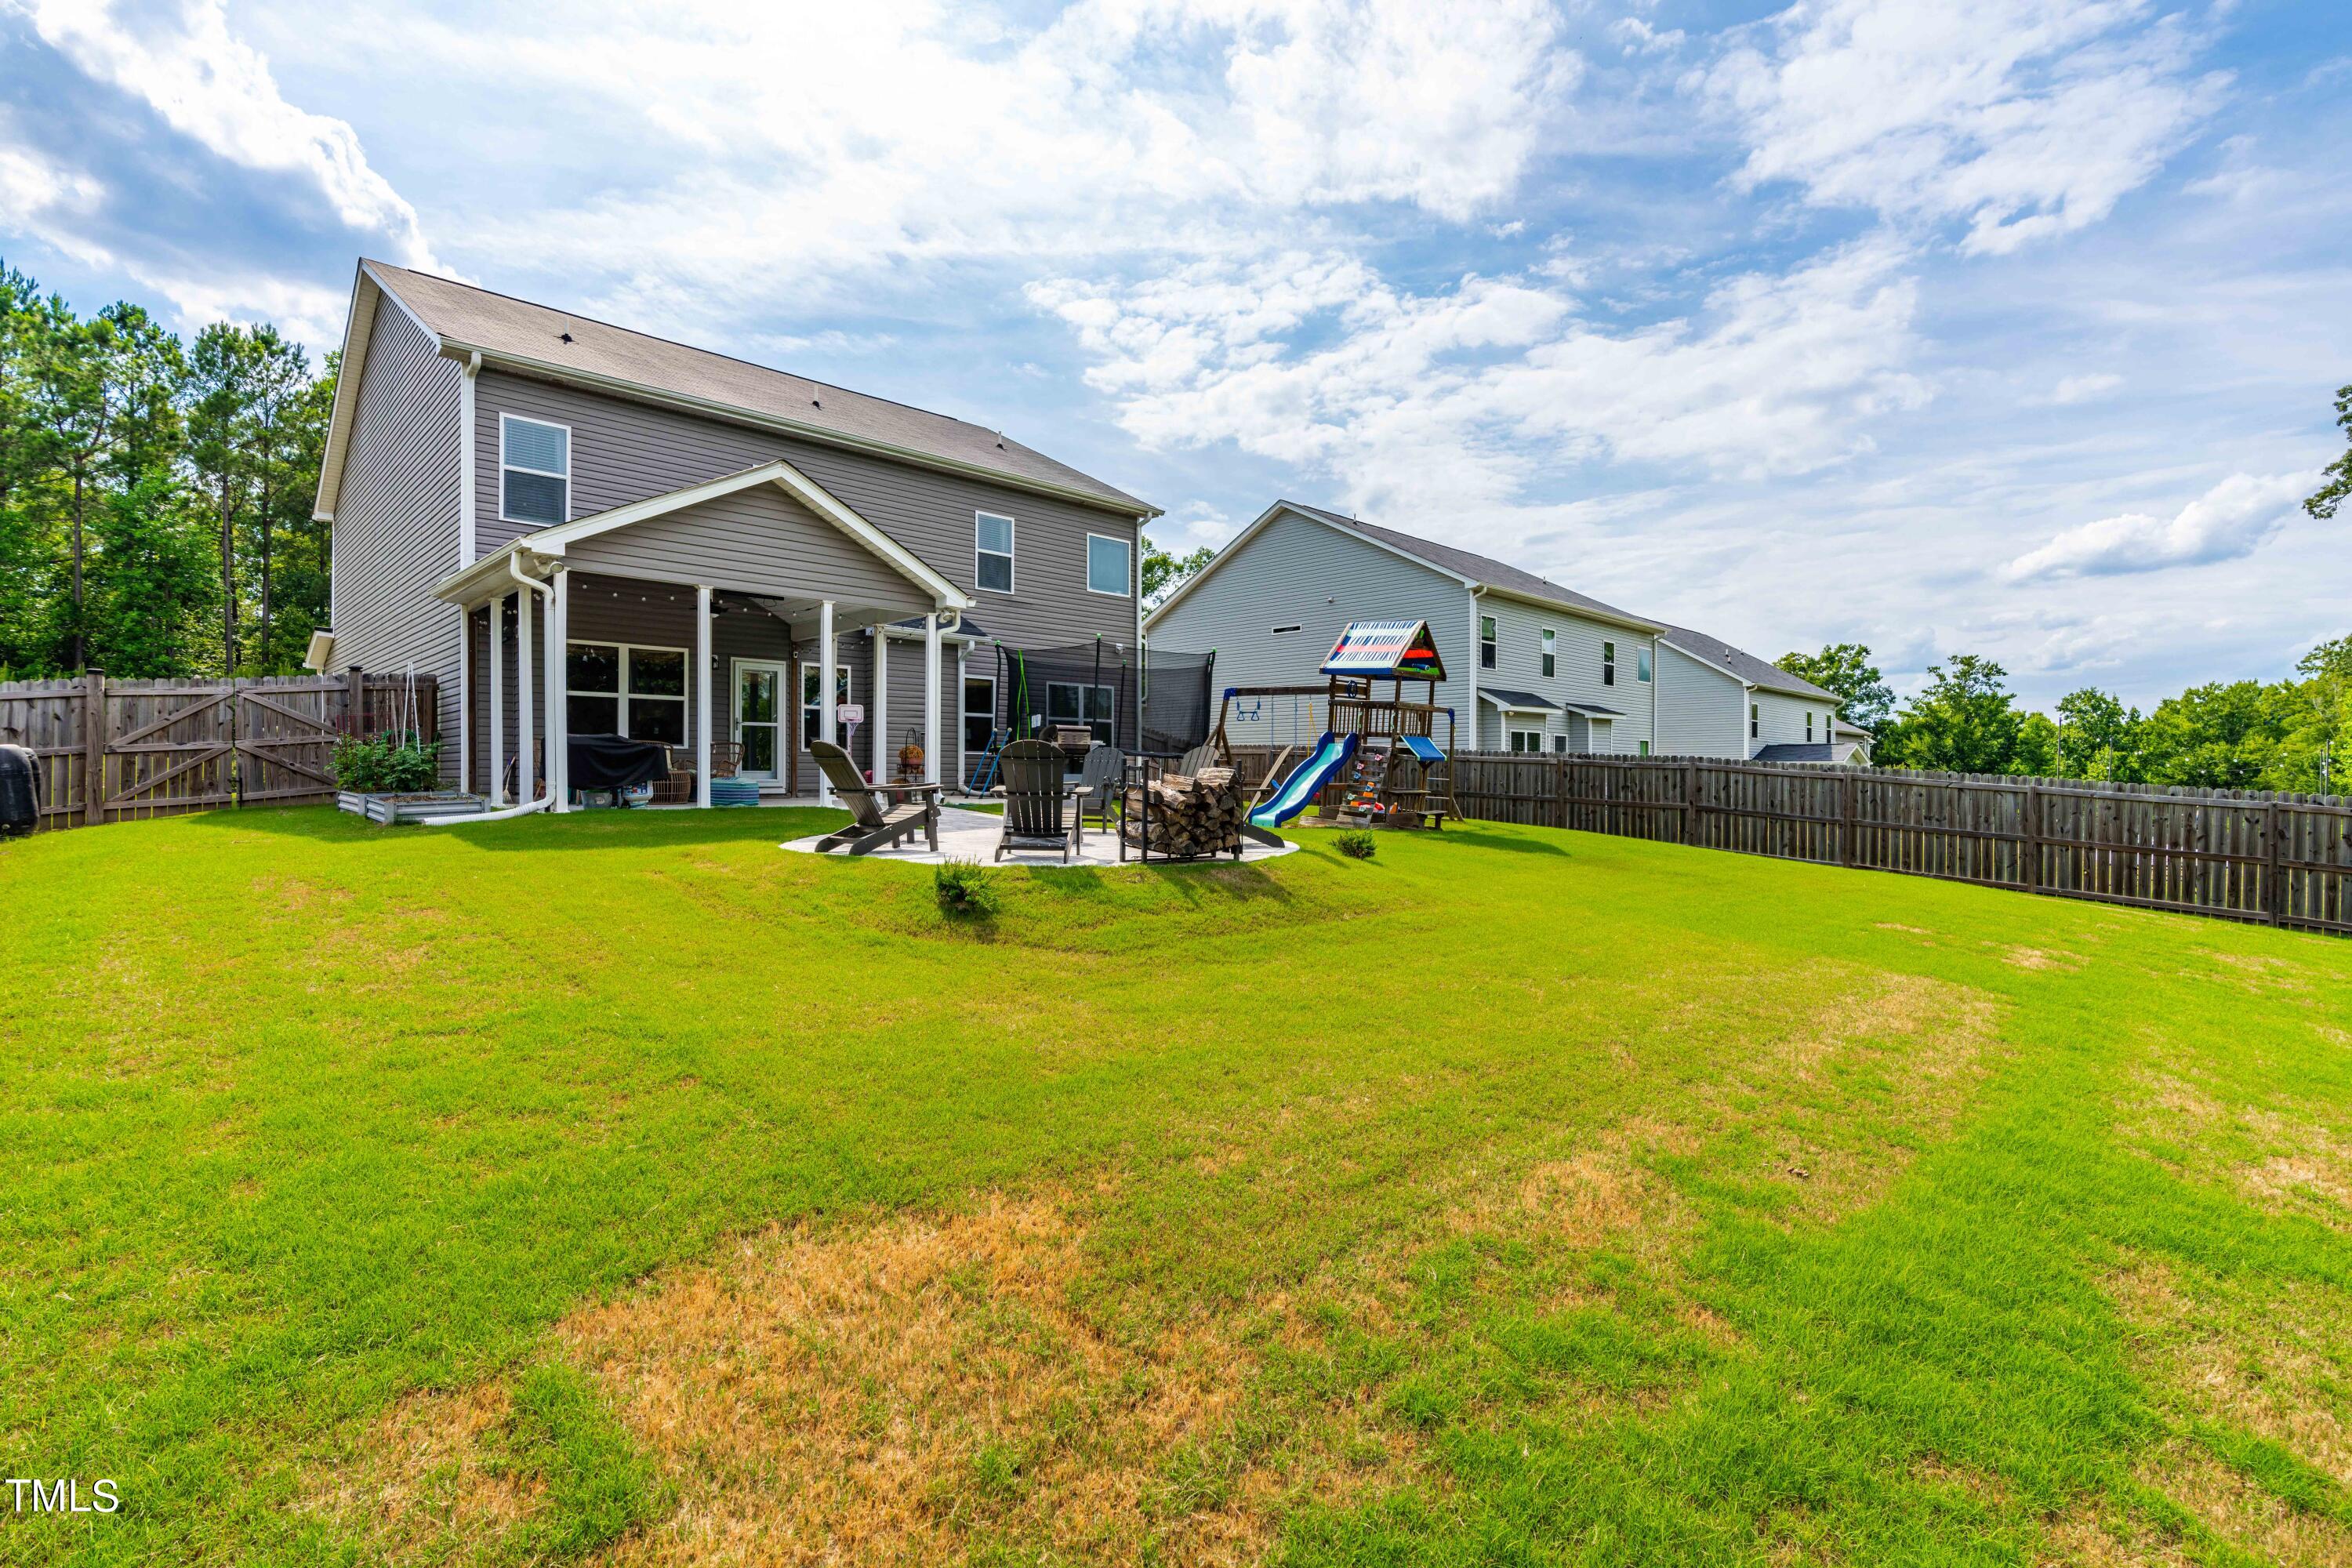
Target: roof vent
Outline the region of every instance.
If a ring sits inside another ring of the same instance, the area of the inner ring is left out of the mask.
[[[813,407],[822,408],[821,399],[814,395],[811,400]]]

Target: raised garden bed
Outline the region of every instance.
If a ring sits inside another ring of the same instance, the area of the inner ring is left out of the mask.
[[[412,823],[481,814],[487,810],[487,802],[479,795],[453,791],[388,794],[366,794],[348,791],[338,793],[338,808],[381,824]]]

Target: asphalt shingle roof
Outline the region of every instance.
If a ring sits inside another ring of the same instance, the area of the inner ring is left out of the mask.
[[[862,441],[876,442],[1004,474],[1009,478],[1088,494],[1139,514],[1152,509],[1131,495],[983,426],[599,321],[459,282],[371,259],[366,265],[430,330],[456,342],[762,415]]]
[[[1479,698],[1501,709],[1527,711],[1538,710],[1554,712],[1562,711],[1563,704],[1531,692],[1482,685],[1478,693]]]
[[[1289,509],[1363,533],[1431,564],[1508,593],[1541,599],[1645,627],[1657,624],[1496,559],[1338,513],[1296,502],[1284,501]]]
[[[1762,689],[1836,702],[1840,700],[1833,694],[1765,660],[1711,636],[1687,628],[1664,625],[1660,640],[1700,659],[1730,670],[1738,678]]]

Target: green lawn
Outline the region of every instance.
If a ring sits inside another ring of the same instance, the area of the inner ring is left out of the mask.
[[[1262,868],[1007,872],[992,920],[943,918],[927,869],[781,855],[775,843],[838,819],[820,813],[593,814],[463,829],[375,830],[323,811],[223,813],[0,845],[0,1458],[7,1476],[117,1480],[122,1511],[67,1521],[0,1512],[0,1563],[626,1562],[1963,1563],[2352,1560],[2352,942],[1574,834],[1473,826],[1342,859],[1321,833]]]

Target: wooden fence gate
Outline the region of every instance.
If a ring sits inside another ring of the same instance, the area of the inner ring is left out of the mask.
[[[335,794],[332,747],[343,734],[374,732],[414,710],[427,744],[436,740],[436,681],[431,678],[353,674],[350,676],[267,677],[227,681],[110,679],[97,674],[71,679],[0,683],[0,741],[29,748],[37,757],[40,829],[47,830],[249,804],[294,805],[330,802]]]

